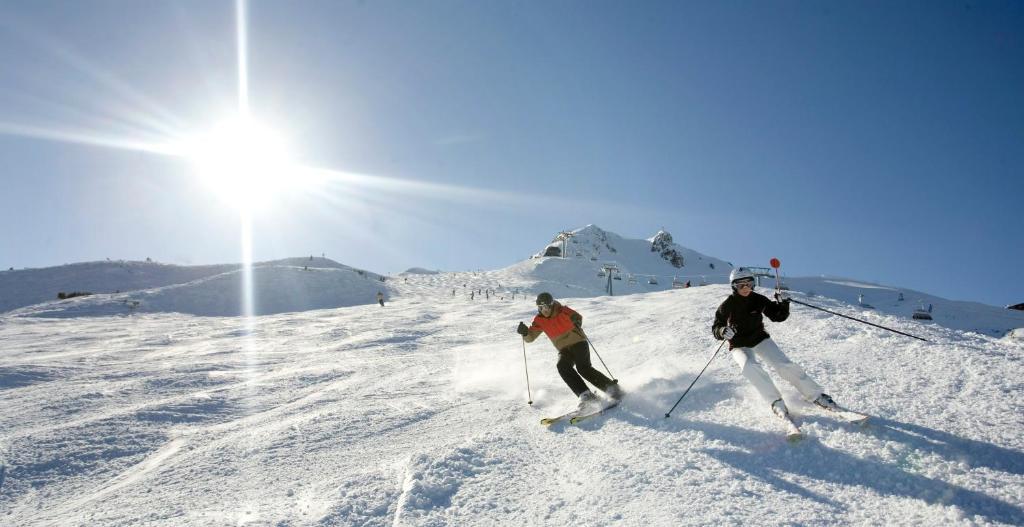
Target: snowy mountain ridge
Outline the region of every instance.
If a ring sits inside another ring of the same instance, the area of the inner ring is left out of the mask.
[[[0,272],[0,312],[35,306],[28,310],[36,316],[97,316],[143,312],[178,312],[209,316],[236,316],[241,314],[241,264],[183,266],[144,261],[96,261],[39,269],[12,270]],[[309,256],[253,263],[253,276],[258,315],[370,303],[382,285],[383,275],[337,263],[327,258]],[[84,292],[91,294],[57,301],[58,293]]]
[[[609,295],[632,295],[726,282],[732,263],[680,246],[664,228],[648,239],[629,239],[592,225],[559,233],[533,257],[502,269],[472,272],[441,272],[412,267],[395,280],[320,257],[291,258],[257,263],[254,270],[255,312],[262,315],[344,307],[375,303],[377,291],[389,298],[405,296],[477,298],[506,297],[549,291],[560,299]],[[241,265],[180,266],[146,262],[91,262],[48,268],[0,272],[0,313],[6,310],[12,315],[54,317],[100,316],[174,312],[205,316],[235,316],[241,314]],[[999,337],[1024,326],[1024,313],[972,302],[954,301],[912,290],[849,279],[822,277],[783,277],[791,290],[807,294],[811,303],[815,296],[839,300],[847,304],[844,314],[871,319],[885,313],[911,318],[914,312],[930,306],[934,324]],[[57,293],[80,291],[95,293],[91,296],[57,300]],[[774,277],[761,282],[762,291],[774,287]]]

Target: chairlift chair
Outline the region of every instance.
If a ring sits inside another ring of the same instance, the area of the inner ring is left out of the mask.
[[[912,318],[918,320],[933,320],[931,313],[921,304],[918,308],[914,310]]]

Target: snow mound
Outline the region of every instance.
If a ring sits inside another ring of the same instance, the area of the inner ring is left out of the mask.
[[[242,271],[236,265],[235,269],[182,283],[130,292],[99,294],[77,297],[66,300],[45,302],[13,311],[14,315],[59,318],[172,312],[203,316],[238,316],[244,314],[242,288],[243,280]],[[326,262],[302,258],[257,264],[252,271],[252,282],[254,294],[253,314],[260,315],[343,307],[375,303],[377,291],[388,293],[387,285],[375,274],[337,264],[321,267],[312,267]],[[178,276],[173,274],[164,281]]]

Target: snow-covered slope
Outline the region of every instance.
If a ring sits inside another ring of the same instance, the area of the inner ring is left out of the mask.
[[[147,289],[188,282],[239,269],[239,265],[180,266],[148,262],[124,261],[96,261],[39,269],[8,270],[0,272],[0,312],[56,299],[60,292],[78,292],[109,293]]]
[[[404,275],[433,275],[440,274],[440,271],[424,269],[425,268],[414,267],[407,270],[399,274]]]
[[[732,264],[671,243],[671,236],[663,230],[648,240],[626,239],[590,224],[565,238],[566,257],[541,255],[562,253],[563,240],[559,236],[532,258],[499,270],[461,273],[443,273],[428,277],[408,277],[402,284],[395,284],[395,295],[406,294],[469,297],[470,292],[482,295],[488,292],[511,298],[514,294],[535,295],[543,291],[551,292],[558,298],[573,298],[606,296],[609,279],[602,269],[607,264],[614,264],[620,270],[612,274],[612,293],[617,296],[668,290],[682,286],[688,281],[694,287],[716,283],[726,283]],[[791,289],[809,295],[802,301],[822,306],[830,299],[843,301],[838,308],[843,314],[876,322],[884,315],[896,315],[910,320],[915,310],[932,305],[932,321],[913,321],[914,326],[929,324],[1001,337],[1016,328],[1024,328],[1024,312],[972,302],[954,301],[914,290],[870,283],[859,280],[822,277],[785,277],[784,284]],[[770,296],[775,284],[774,278],[761,278],[761,292]],[[683,267],[676,268],[671,261],[674,256]],[[756,266],[758,262],[743,262],[744,266]],[[769,257],[761,264],[767,268]]]
[[[140,312],[173,312],[209,316],[236,316],[242,314],[241,265],[187,267],[141,262],[95,262],[42,269],[7,272],[0,276],[0,295],[9,306],[31,306],[14,310],[12,314],[23,316],[62,317],[118,315]],[[390,294],[382,275],[349,267],[325,258],[306,257],[285,259],[254,264],[252,280],[255,293],[254,310],[255,314],[270,314],[375,303],[377,290]],[[88,291],[93,295],[56,300],[56,292],[49,294],[42,300],[43,293],[56,291]]]
[[[796,291],[841,301],[849,305],[849,310],[843,314],[874,320],[881,313],[911,318],[916,310],[930,310],[931,321],[918,321],[922,324],[934,324],[948,328],[981,333],[993,336],[1002,336],[1016,328],[1024,328],[1024,312],[973,302],[951,300],[914,290],[850,279],[819,277],[798,277],[785,279],[785,284]],[[774,287],[774,278],[763,282],[766,287]],[[818,298],[808,298],[806,302],[815,303],[820,302]]]
[[[24,526],[62,525],[390,525],[1019,525],[1024,523],[1024,410],[1020,396],[1024,374],[1024,343],[917,323],[905,317],[876,313],[876,321],[930,339],[930,345],[798,306],[789,321],[768,328],[785,351],[842,403],[874,415],[871,425],[859,429],[820,413],[783,385],[783,392],[808,437],[796,446],[784,442],[781,426],[722,352],[668,420],[663,416],[717,348],[708,331],[713,310],[729,291],[723,284],[624,296],[571,299],[599,353],[628,394],[619,409],[579,427],[542,428],[537,422],[576,403],[555,372],[556,351],[543,338],[526,349],[534,405],[527,405],[523,344],[512,328],[535,313],[530,296],[451,294],[441,288],[488,276],[467,273],[412,276],[387,306],[357,306],[259,317],[250,333],[241,319],[158,313],[117,317],[45,319],[2,314],[0,325],[0,524]],[[826,309],[851,310],[849,303],[815,297]]]

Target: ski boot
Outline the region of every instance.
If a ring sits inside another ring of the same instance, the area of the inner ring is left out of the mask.
[[[579,401],[577,411],[584,412],[596,409],[599,405],[599,401],[595,394],[589,390],[579,394]]]
[[[617,401],[622,399],[623,395],[623,390],[616,384],[611,384],[606,387],[604,391],[607,396],[612,399]]]
[[[841,410],[832,398],[827,393],[821,393],[813,402],[814,404],[826,410],[833,411],[839,411]]]
[[[774,414],[783,419],[788,421],[790,419],[789,417],[788,410],[784,401],[781,398],[774,401],[771,405],[771,409]]]

